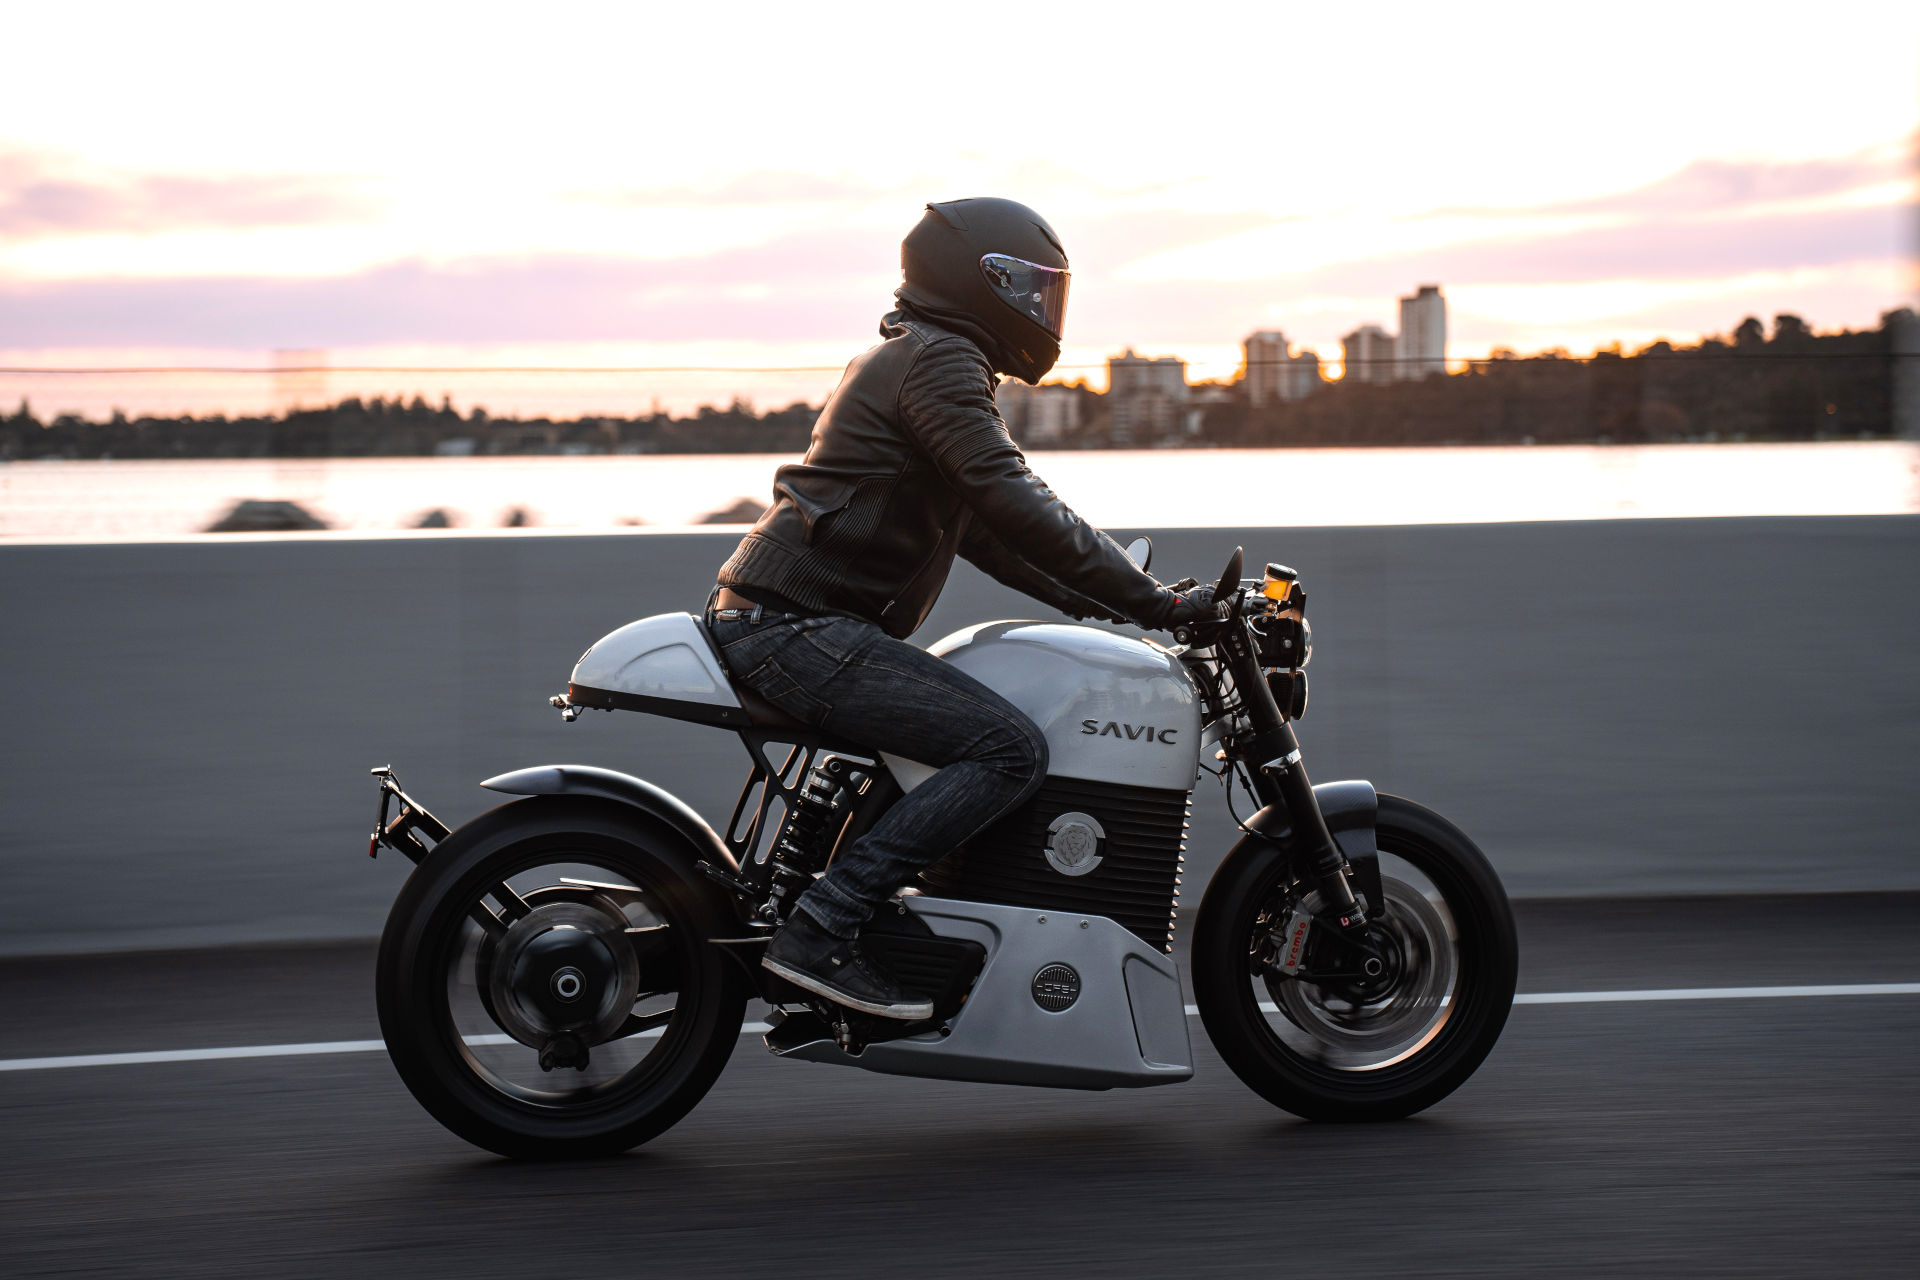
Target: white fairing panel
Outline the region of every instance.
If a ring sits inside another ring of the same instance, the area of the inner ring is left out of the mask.
[[[988,950],[987,962],[962,1010],[949,1021],[950,1035],[929,1034],[868,1045],[857,1058],[841,1052],[830,1038],[803,1045],[785,1056],[891,1074],[997,1083],[1099,1089],[1181,1082],[1193,1075],[1191,1046],[1176,963],[1109,918],[914,895],[903,902],[938,935],[976,941]],[[1038,1003],[1033,989],[1039,971],[1059,964],[1072,968],[1080,992],[1064,1010],[1051,1011]]]
[[[668,613],[633,622],[605,636],[586,651],[575,666],[569,683],[575,687],[625,695],[732,708],[741,706],[699,622],[687,613]]]
[[[1190,790],[1197,774],[1201,712],[1199,695],[1176,656],[1153,642],[1091,627],[1033,622],[1004,621],[977,625],[952,634],[929,649],[1003,696],[1033,719],[1046,737],[1050,755],[1049,776],[1170,790]],[[918,785],[934,772],[925,766],[887,756],[887,765],[905,790]]]

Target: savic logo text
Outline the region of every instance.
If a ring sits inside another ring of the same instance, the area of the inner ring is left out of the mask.
[[[1171,744],[1175,742],[1176,729],[1157,729],[1153,726],[1138,726],[1110,721],[1103,724],[1095,719],[1081,720],[1082,734],[1087,735],[1123,737],[1130,740]]]

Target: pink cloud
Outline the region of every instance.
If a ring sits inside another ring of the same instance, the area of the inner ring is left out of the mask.
[[[823,174],[810,171],[764,170],[731,176],[712,182],[580,192],[577,199],[622,207],[690,207],[701,208],[772,204],[849,204],[900,195],[914,189],[915,184],[880,185],[842,175]]]
[[[405,262],[329,279],[93,280],[0,284],[0,346],[346,347],[405,342],[490,343],[540,341],[859,340],[889,306],[896,260],[893,239],[861,230],[788,235],[765,244],[665,262],[578,255],[472,259],[442,266]],[[1164,335],[1230,341],[1288,302],[1333,297],[1379,299],[1370,318],[1384,318],[1393,298],[1421,280],[1453,285],[1578,283],[1622,279],[1719,280],[1763,272],[1898,260],[1906,257],[1911,209],[1886,206],[1805,213],[1644,220],[1627,226],[1529,238],[1488,238],[1330,265],[1303,272],[1221,281],[1126,282],[1111,273],[1138,250],[1217,238],[1262,215],[1130,214],[1080,222],[1068,238],[1082,280],[1068,338],[1078,344],[1117,344]]]
[[[623,207],[726,207],[777,204],[846,205],[893,201],[916,210],[921,203],[982,195],[996,195],[1028,202],[1045,213],[1048,201],[1066,195],[1107,199],[1135,198],[1160,192],[1175,184],[1171,181],[1116,185],[1095,178],[1070,167],[1046,159],[1018,159],[994,167],[992,174],[960,190],[949,176],[923,173],[896,180],[875,182],[846,174],[799,170],[757,170],[707,181],[575,193],[577,199]]]
[[[361,192],[337,180],[307,176],[245,176],[206,178],[165,175],[132,176],[113,180],[86,180],[62,177],[43,164],[23,156],[0,157],[0,232],[18,238],[78,233],[124,232],[145,233],[181,230],[334,224],[369,218],[378,206]]]
[[[1362,320],[1391,323],[1393,300],[1416,284],[1576,284],[1626,279],[1711,281],[1769,272],[1903,261],[1908,258],[1915,213],[1910,206],[1881,206],[1797,214],[1676,221],[1650,220],[1623,227],[1528,238],[1494,237],[1337,263],[1300,272],[1203,281],[1102,279],[1074,319],[1070,338],[1078,343],[1119,344],[1154,334],[1238,336],[1276,306],[1333,298],[1376,299],[1351,316],[1315,309],[1314,329],[1328,330]]]
[[[1523,207],[1444,209],[1430,216],[1518,217],[1569,216],[1598,214],[1659,215],[1663,216],[1714,213],[1844,193],[1900,180],[1907,172],[1899,157],[1876,151],[1802,161],[1752,161],[1698,160],[1648,184],[1623,191]]]
[[[1898,258],[1907,253],[1911,206],[1883,205],[1807,212],[1669,220],[1648,219],[1621,226],[1532,237],[1491,237],[1326,267],[1290,278],[1292,284],[1319,292],[1350,292],[1357,286],[1400,288],[1416,276],[1479,284],[1579,283],[1621,279],[1703,279]]]
[[[869,333],[887,303],[888,288],[875,288],[869,275],[841,270],[845,262],[814,239],[781,252],[767,248],[664,264],[584,255],[469,261],[442,268],[411,261],[335,278],[102,280],[0,284],[0,347],[37,348],[68,346],[336,347],[401,342],[471,342],[752,339],[774,341]]]
[[[1064,220],[1059,226],[1071,262],[1077,270],[1088,273],[1108,271],[1144,257],[1221,239],[1244,232],[1301,220],[1252,211],[1203,212],[1157,209],[1142,209]]]

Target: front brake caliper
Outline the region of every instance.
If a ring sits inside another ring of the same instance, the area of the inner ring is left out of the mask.
[[[1275,934],[1276,951],[1273,960],[1272,971],[1290,976],[1297,975],[1304,966],[1309,938],[1314,921],[1314,915],[1304,901],[1295,906],[1282,929]]]
[[[1267,914],[1261,922],[1266,926],[1263,932],[1256,932],[1257,942],[1249,956],[1251,972],[1256,976],[1290,978],[1298,975],[1304,966],[1312,928],[1316,917],[1306,901],[1296,901],[1279,920]]]

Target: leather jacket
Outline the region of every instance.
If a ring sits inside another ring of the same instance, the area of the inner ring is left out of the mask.
[[[753,600],[768,596],[815,611],[865,618],[899,639],[915,631],[930,612],[958,554],[1004,583],[1070,615],[1156,626],[1174,606],[1175,595],[1133,564],[1114,541],[1082,519],[1029,470],[995,405],[993,367],[975,340],[903,308],[881,321],[882,342],[853,361],[816,421],[804,460],[776,471],[773,502],[719,573],[719,583]]]

